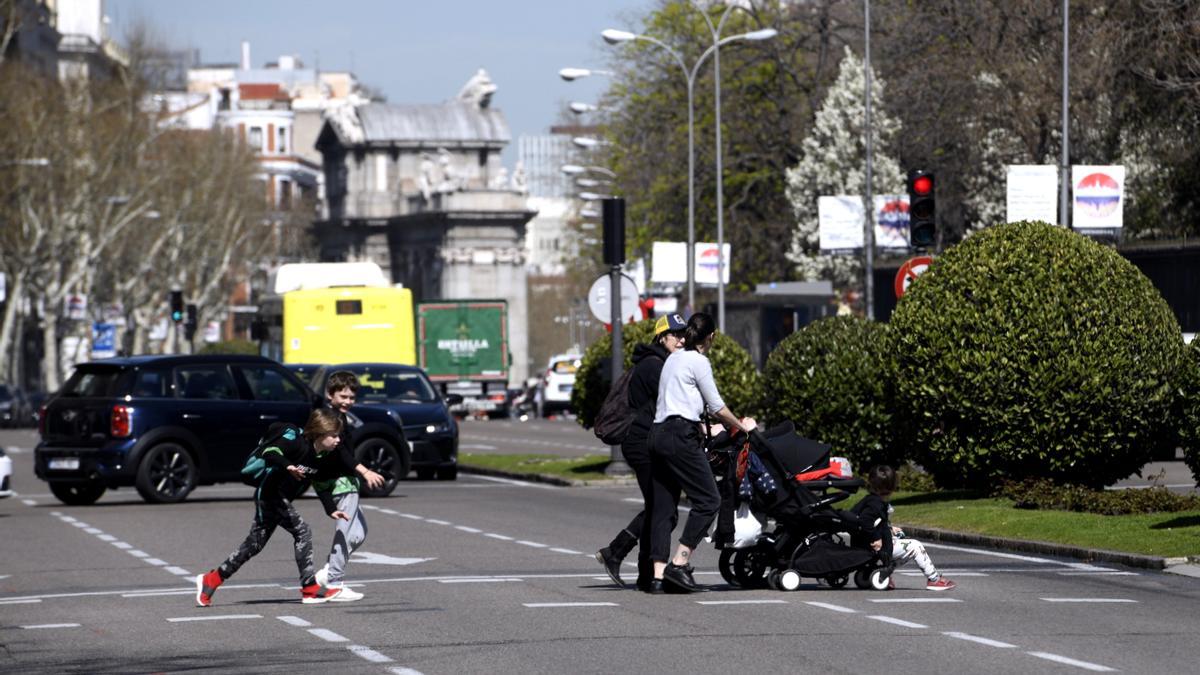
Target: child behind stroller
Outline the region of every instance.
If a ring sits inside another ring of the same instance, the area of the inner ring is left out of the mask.
[[[862,523],[857,514],[833,507],[863,486],[863,480],[842,475],[839,465],[830,462],[830,446],[798,436],[791,421],[762,432],[753,432],[741,449],[731,454],[739,460],[723,463],[721,487],[723,506],[714,541],[723,550],[719,563],[723,578],[732,585],[753,588],[767,586],[789,590],[797,590],[803,577],[819,579],[836,589],[845,586],[852,575],[858,588],[886,589],[892,570],[889,551],[876,551],[867,546],[848,546],[843,533],[854,535],[873,528],[875,523]],[[744,483],[749,476],[752,487],[750,501],[752,509],[775,521],[775,527],[748,548],[732,549],[733,513],[745,496]],[[773,480],[761,480],[765,471]],[[746,467],[739,477],[739,465]]]

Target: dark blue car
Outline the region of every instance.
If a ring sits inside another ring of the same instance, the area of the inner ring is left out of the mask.
[[[359,379],[360,385],[356,404],[350,411],[355,414],[365,414],[373,410],[384,410],[399,416],[412,451],[411,464],[419,479],[455,480],[457,476],[458,425],[448,407],[462,401],[461,396],[450,394],[444,400],[420,367],[383,363],[346,363],[325,366],[314,373],[311,383],[315,391],[323,392],[330,373],[340,370],[352,371]]]
[[[62,502],[74,505],[94,503],[107,489],[133,485],[148,502],[179,502],[196,486],[240,480],[240,468],[268,425],[281,420],[303,427],[312,409],[325,401],[279,363],[259,356],[229,355],[176,355],[117,358],[78,365],[59,393],[47,402],[40,416],[41,440],[35,450],[35,472]],[[365,409],[353,434],[354,452],[359,461],[390,476],[385,486],[367,496],[387,495],[408,472],[408,446],[397,416],[383,411]]]

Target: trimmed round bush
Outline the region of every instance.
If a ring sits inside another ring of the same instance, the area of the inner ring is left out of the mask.
[[[885,463],[897,467],[904,459],[895,442],[893,428],[893,380],[890,371],[886,325],[856,317],[834,317],[816,321],[787,337],[770,354],[764,371],[766,415],[772,424],[791,419],[800,434],[833,445],[835,453],[851,459],[856,471],[861,472],[876,464]]]
[[[1047,478],[1056,482],[1103,488],[1144,467],[1169,425],[1172,385],[1184,355],[1179,325],[1158,291],[1138,269],[1107,247],[1065,229],[1038,222],[1019,222],[989,228],[944,253],[912,284],[892,315],[890,330],[896,367],[898,409],[904,412],[904,429],[911,453],[943,485],[990,489],[1002,479]]]
[[[1193,339],[1186,351],[1184,363],[1180,370],[1179,385],[1176,391],[1176,414],[1178,439],[1184,450],[1184,461],[1191,470],[1194,478],[1200,485],[1200,339]]]
[[[727,405],[736,415],[758,415],[761,394],[761,378],[748,352],[734,340],[726,335],[718,333],[708,354],[718,389]],[[610,387],[608,367],[612,349],[611,334],[606,334],[587,347],[578,372],[571,399],[571,405],[581,426],[591,428]],[[653,336],[655,319],[645,320],[624,326],[622,339],[626,370],[632,367],[632,355],[635,343],[649,343]]]

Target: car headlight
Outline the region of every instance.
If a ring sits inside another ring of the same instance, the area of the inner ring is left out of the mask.
[[[449,430],[449,423],[443,423],[441,424],[430,424],[426,426],[424,430],[428,434],[440,433],[445,432]]]

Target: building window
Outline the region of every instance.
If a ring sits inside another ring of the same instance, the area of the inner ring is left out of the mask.
[[[277,131],[277,149],[280,154],[287,154],[287,128],[280,126]]]
[[[280,180],[279,185],[280,190],[279,195],[279,206],[280,210],[289,210],[292,205],[292,182],[288,180]]]
[[[227,111],[231,109],[231,93],[229,89],[222,88],[220,91],[220,100],[218,106],[218,110],[223,111]]]
[[[376,154],[375,171],[375,191],[380,192],[387,192],[387,156],[383,153]]]
[[[263,128],[256,126],[249,127],[248,145],[257,152],[261,153],[263,146]]]

